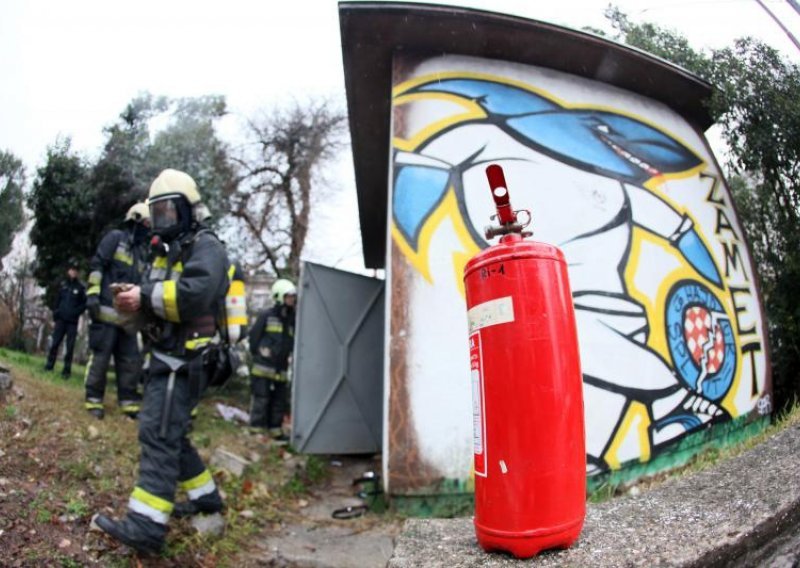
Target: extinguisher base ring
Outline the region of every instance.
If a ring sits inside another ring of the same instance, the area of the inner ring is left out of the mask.
[[[483,531],[476,523],[476,534],[478,543],[484,551],[489,552],[499,551],[507,552],[520,559],[530,558],[545,550],[554,549],[568,549],[578,540],[583,524],[583,519],[577,519],[576,521],[543,529],[518,532],[493,530]]]
[[[581,530],[585,518],[581,517],[572,521],[554,526],[529,530],[507,530],[493,529],[481,524],[476,520],[474,520],[474,525],[477,531],[481,532],[489,536],[494,536],[504,538],[526,538],[543,536],[547,536],[576,529]]]

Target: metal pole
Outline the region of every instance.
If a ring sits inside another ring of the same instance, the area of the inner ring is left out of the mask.
[[[797,48],[800,52],[800,43],[796,37],[790,32],[780,20],[767,6],[762,0],[755,0],[769,15],[781,28]]]
[[[787,1],[794,10],[799,14],[800,14],[800,3],[799,3],[795,0],[787,0]]]

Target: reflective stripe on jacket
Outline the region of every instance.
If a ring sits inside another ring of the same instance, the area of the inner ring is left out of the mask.
[[[138,284],[141,280],[142,274],[145,269],[146,253],[143,246],[134,246],[132,231],[115,229],[106,233],[99,243],[95,254],[90,262],[90,273],[88,279],[89,288],[86,293],[90,296],[99,295],[101,306],[109,308],[101,311],[100,320],[107,323],[115,323],[120,317],[113,308],[113,294],[110,289],[111,283],[127,283]]]
[[[156,256],[141,288],[141,293],[143,309],[169,325],[161,325],[162,335],[156,338],[152,348],[174,356],[187,356],[186,351],[199,351],[209,343],[216,333],[216,320],[219,310],[223,309],[228,283],[227,269],[229,265],[224,247],[214,234],[209,231],[201,231],[190,235],[179,243],[170,243],[169,255]]]
[[[253,357],[253,375],[260,376],[256,372],[257,365],[272,369],[276,375],[282,374],[288,368],[288,360],[294,345],[294,309],[282,304],[278,304],[261,313],[251,329],[249,339],[251,353]],[[265,349],[269,349],[269,355],[265,356],[261,353]]]

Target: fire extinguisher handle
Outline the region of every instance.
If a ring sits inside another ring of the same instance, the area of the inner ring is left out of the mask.
[[[512,210],[507,185],[502,167],[496,164],[491,164],[486,169],[486,173],[492,195],[497,211],[497,216],[501,225],[506,225],[516,222],[516,213]]]

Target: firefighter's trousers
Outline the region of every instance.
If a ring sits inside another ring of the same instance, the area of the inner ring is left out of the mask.
[[[251,391],[250,426],[264,428],[273,431],[281,428],[283,420],[289,409],[289,383],[285,380],[275,380],[259,376],[251,375],[250,381]]]
[[[64,358],[63,374],[70,375],[75,342],[77,334],[77,322],[68,322],[61,320],[56,320],[54,329],[51,340],[51,345],[48,355],[46,367],[52,369],[56,362],[59,346],[66,335],[66,346]]]
[[[107,372],[112,354],[115,362],[118,403],[121,410],[127,414],[136,415],[139,411],[141,396],[137,390],[142,370],[142,361],[136,336],[128,334],[118,326],[109,323],[93,322],[89,329],[89,344],[91,353],[85,376],[86,402],[86,409],[102,408],[107,382]]]
[[[187,437],[191,411],[198,401],[198,390],[190,388],[187,371],[183,369],[176,373],[171,403],[167,409],[169,370],[152,370],[146,380],[139,422],[140,463],[138,481],[129,499],[129,510],[145,516],[155,524],[153,531],[157,534],[167,522],[174,507],[176,488],[185,489],[191,501],[219,500],[219,495],[212,477]],[[162,418],[166,412],[168,419],[162,438]]]

